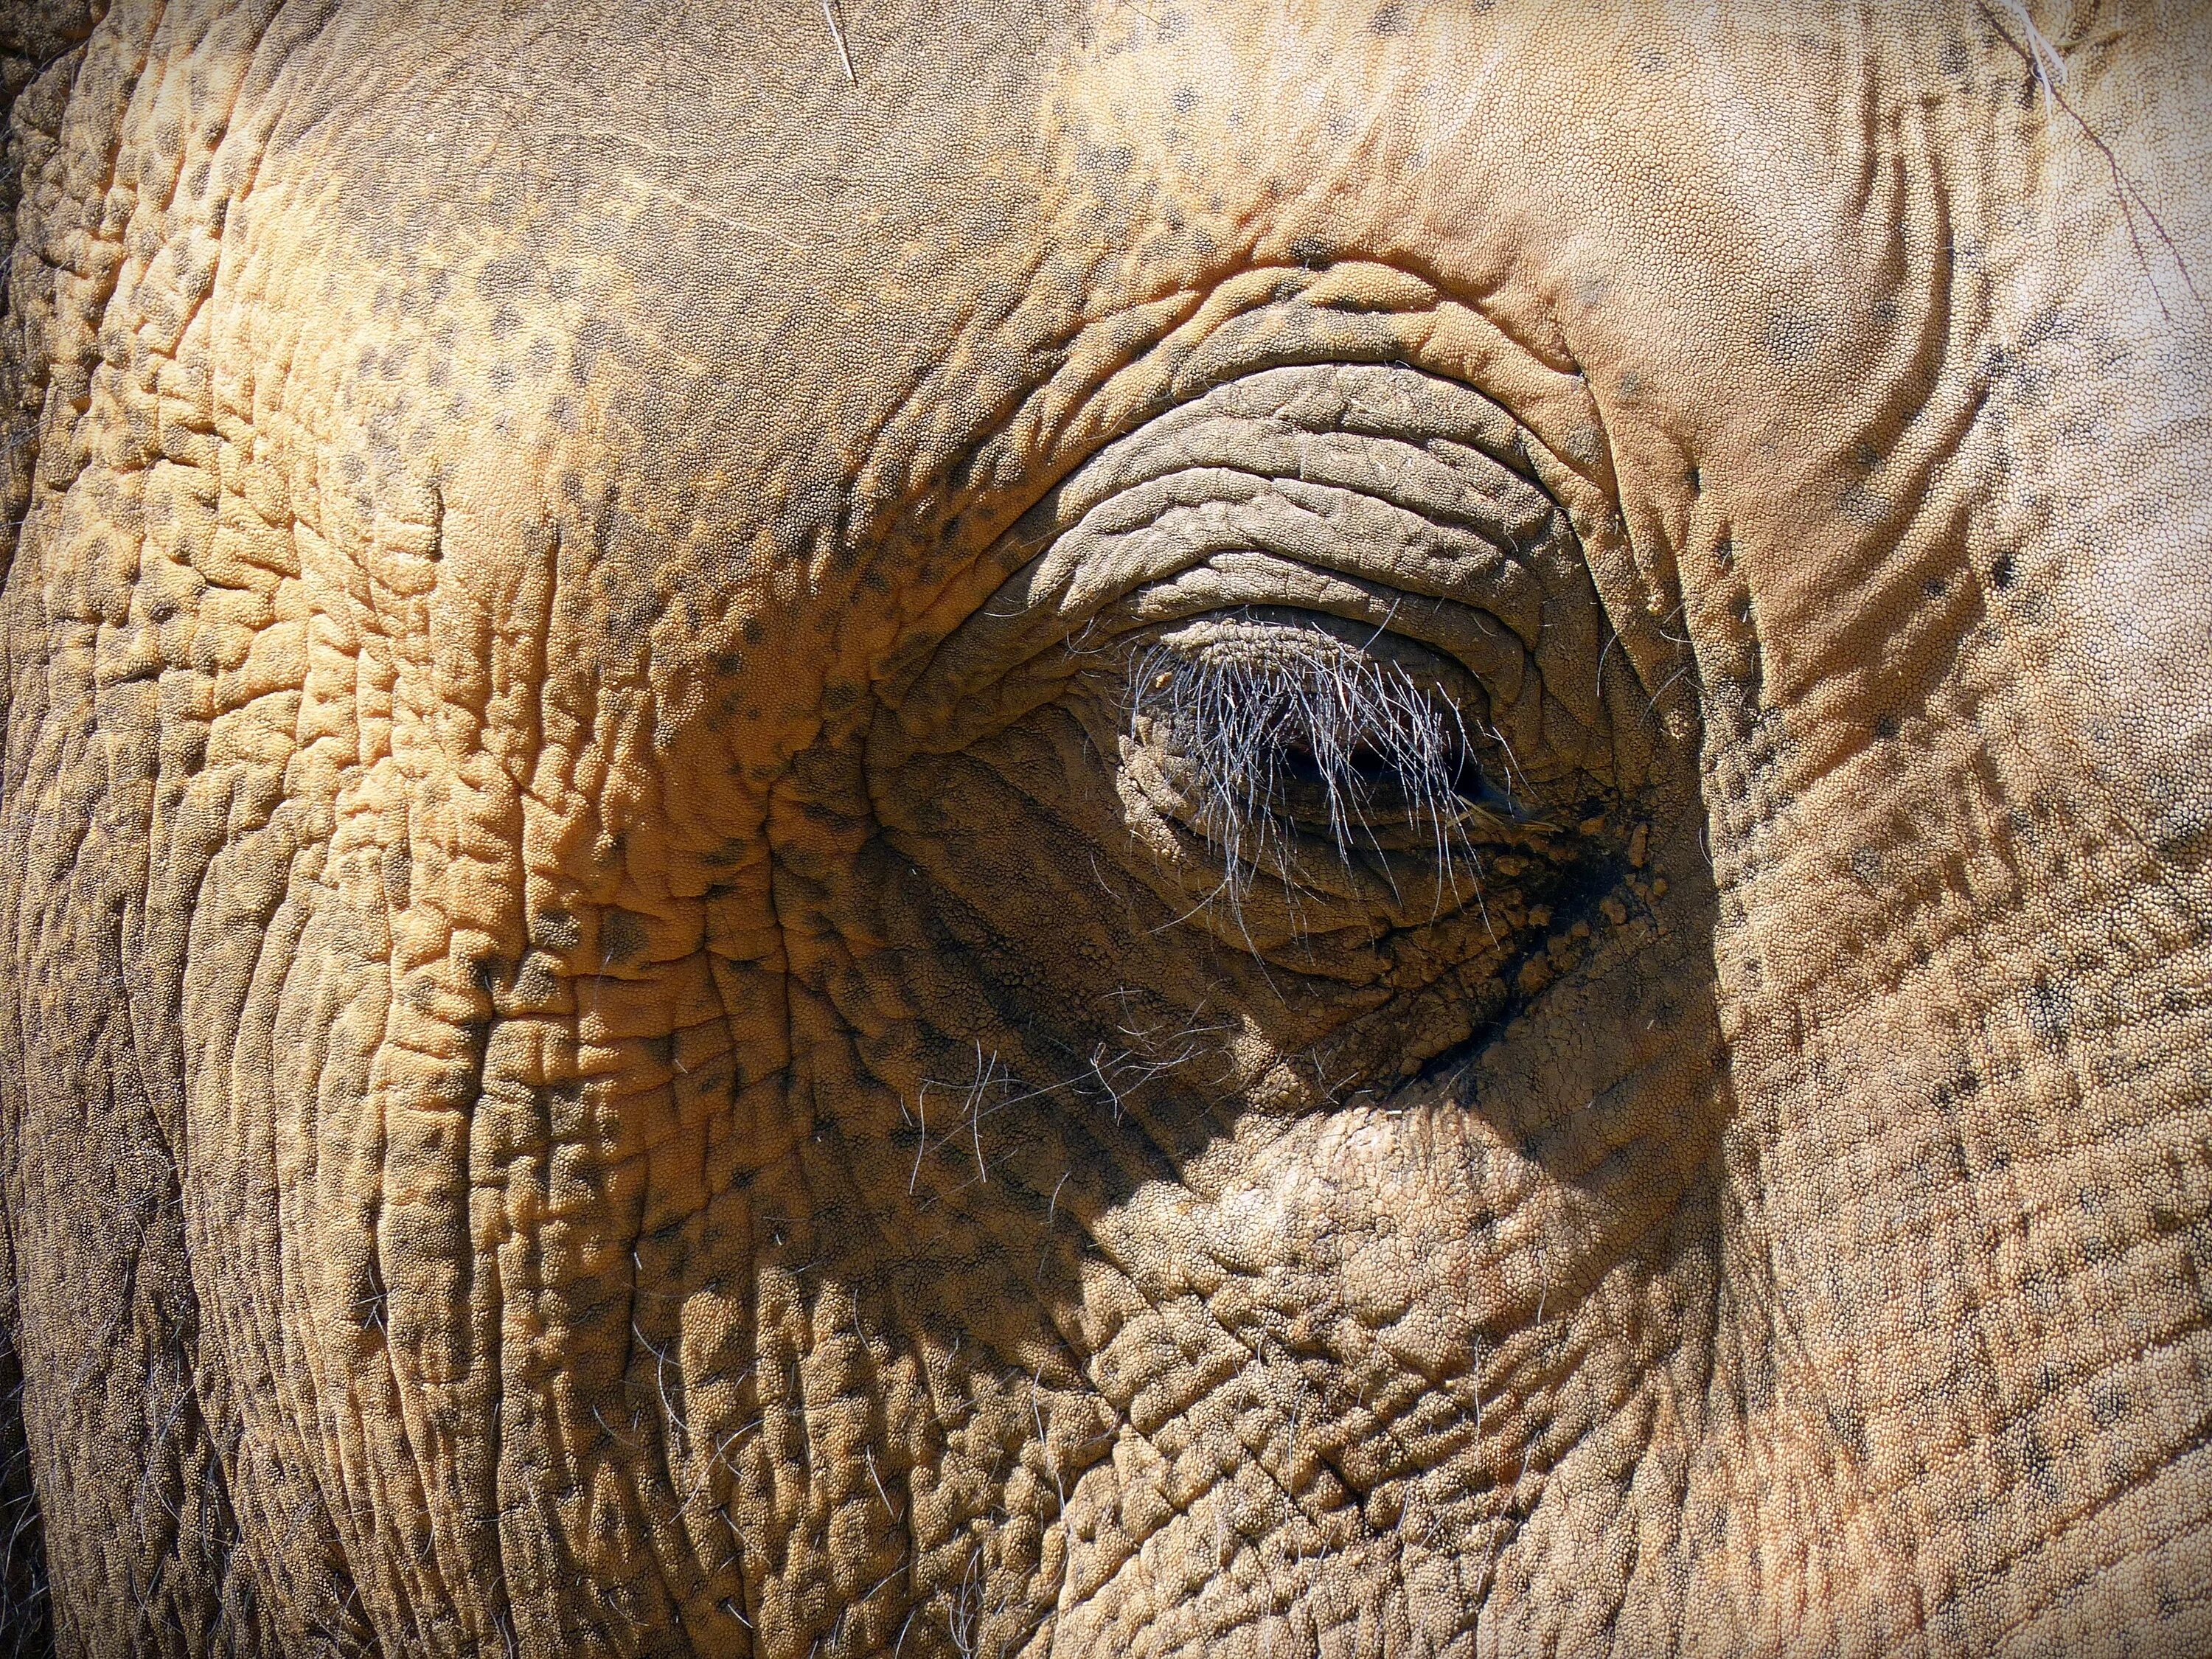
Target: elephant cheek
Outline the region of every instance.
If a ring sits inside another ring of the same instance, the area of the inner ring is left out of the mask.
[[[1627,968],[1560,988],[1562,1023],[1537,1022],[1491,1047],[1463,1088],[1412,1091],[1283,1127],[1258,1116],[1191,1162],[1183,1183],[1147,1185],[1094,1225],[1097,1255],[1079,1281],[1092,1379],[1121,1424],[1108,1460],[1080,1478],[1068,1502],[1070,1595],[1060,1632],[1081,1650],[1107,1650],[1146,1634],[1193,1651],[1248,1628],[1397,1630],[1440,1650],[1471,1633],[1474,1612],[1501,1581],[1551,1607],[1626,1596],[1626,1581],[1552,1583],[1566,1562],[1613,1559],[1625,1536],[1673,1537],[1686,1471],[1674,1399],[1711,1352],[1717,1266],[1711,1251],[1717,1135],[1729,1106],[1710,990]],[[1603,1051],[1564,1037],[1582,1021],[1649,1032],[1646,1041]]]

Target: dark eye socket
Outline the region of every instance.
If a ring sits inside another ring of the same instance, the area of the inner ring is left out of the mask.
[[[1403,757],[1394,745],[1386,747],[1368,738],[1360,738],[1348,752],[1326,758],[1310,735],[1290,731],[1279,740],[1283,775],[1293,787],[1326,787],[1333,777],[1352,777],[1371,788],[1404,787],[1417,780],[1407,779]],[[1464,741],[1455,743],[1443,763],[1443,781],[1452,793],[1471,799],[1479,798],[1483,787],[1480,766]]]
[[[1301,842],[1318,841],[1346,866],[1357,856],[1425,854],[1448,871],[1469,860],[1472,836],[1510,812],[1510,801],[1485,775],[1464,713],[1434,676],[1422,676],[1390,655],[1315,624],[1269,623],[1232,627],[1194,647],[1158,641],[1133,657],[1128,720],[1133,739],[1157,745],[1180,763],[1189,820],[1225,856],[1232,884],[1259,863],[1292,866]]]

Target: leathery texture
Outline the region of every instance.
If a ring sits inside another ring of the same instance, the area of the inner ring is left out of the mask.
[[[2168,388],[2207,361],[2102,166],[2177,139],[2187,99],[2083,48],[2069,96],[2124,126],[2119,149],[2069,148],[2008,8],[1954,21],[1883,12],[1838,45],[1747,11],[1724,43],[1792,148],[1650,116],[1644,53],[1692,76],[1695,34],[1364,7],[1302,19],[797,9],[779,21],[475,7],[118,3],[15,104],[21,194],[8,313],[18,532],[5,586],[0,1065],[9,1344],[59,1644],[66,1653],[1199,1655],[2195,1650],[2207,1639],[2205,810],[2176,750],[2185,672],[2110,619],[2114,532],[2155,494],[2186,535],[2203,431],[2125,379],[2162,350]],[[2021,152],[2072,210],[2063,257],[2008,242]],[[1496,50],[1517,67],[1482,121],[1439,111]],[[1820,250],[1780,279],[1785,230]]]

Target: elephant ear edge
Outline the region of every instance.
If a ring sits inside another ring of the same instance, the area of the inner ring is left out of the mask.
[[[41,258],[18,264],[15,251],[34,228],[23,222],[37,210],[33,186],[46,173],[61,143],[64,113],[90,39],[108,10],[106,0],[0,0],[0,118],[4,118],[4,150],[0,150],[0,408],[5,410],[4,469],[0,469],[0,586],[6,582],[31,490],[37,457],[40,420],[52,374],[29,313],[52,310],[52,273]],[[0,1659],[25,1659],[54,1651],[44,1546],[21,1406],[23,1376],[15,1341],[17,1292],[12,1231],[0,1206]],[[0,738],[4,736],[13,672],[5,628],[0,628]]]

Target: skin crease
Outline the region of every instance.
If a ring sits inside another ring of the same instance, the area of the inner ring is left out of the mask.
[[[2207,19],[2188,6],[1572,9],[1528,5],[687,11],[118,3],[16,103],[21,185],[5,354],[21,416],[5,600],[0,1069],[8,1333],[58,1648],[76,1653],[2201,1653],[2209,1631],[2206,736]],[[1205,652],[1285,613],[1439,653],[1525,814],[1486,834],[1479,907],[1413,856],[1258,870],[1235,905],[1172,739],[1129,716],[1131,647]]]

